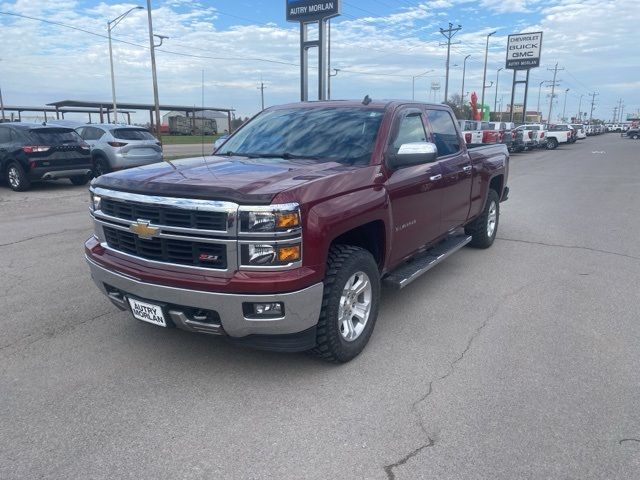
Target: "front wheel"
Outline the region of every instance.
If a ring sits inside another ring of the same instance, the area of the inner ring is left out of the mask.
[[[557,139],[553,138],[549,138],[547,141],[547,149],[552,150],[558,147],[558,143]]]
[[[636,140],[640,138],[638,134],[634,134],[632,137],[632,139]]]
[[[483,249],[489,248],[493,243],[496,237],[498,228],[500,211],[500,206],[498,193],[494,190],[490,189],[484,209],[480,216],[470,224],[465,227],[465,234],[473,236],[470,245],[473,247]]]
[[[380,293],[380,279],[377,265],[371,254],[362,248],[346,245],[334,245],[330,249],[325,279],[321,313],[317,327],[317,345],[312,352],[325,360],[336,363],[345,363],[357,356],[365,347],[373,331],[378,313]]]

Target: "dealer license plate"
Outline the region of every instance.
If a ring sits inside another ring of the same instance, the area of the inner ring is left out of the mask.
[[[133,316],[139,320],[163,327],[167,326],[162,309],[160,306],[140,301],[132,298],[128,298]]]

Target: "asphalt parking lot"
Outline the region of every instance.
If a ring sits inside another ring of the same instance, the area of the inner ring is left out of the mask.
[[[347,365],[329,365],[302,354],[286,355],[235,348],[221,339],[156,328],[117,311],[94,287],[83,259],[83,241],[91,234],[86,187],[74,187],[65,182],[40,186],[21,194],[0,186],[0,414],[0,478],[136,478],[220,479],[224,478],[509,479],[587,479],[640,478],[640,226],[640,144],[609,133],[554,150],[516,154],[511,158],[510,200],[503,204],[498,241],[486,252],[466,248],[402,291],[383,291],[383,303],[374,335],[364,353]]]

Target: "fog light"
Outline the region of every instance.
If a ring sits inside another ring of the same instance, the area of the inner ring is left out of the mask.
[[[281,302],[270,302],[268,303],[244,303],[243,306],[244,315],[248,318],[279,318],[284,316],[284,304]]]
[[[279,301],[274,303],[254,304],[254,313],[257,315],[276,315],[280,316],[283,311],[283,305]]]

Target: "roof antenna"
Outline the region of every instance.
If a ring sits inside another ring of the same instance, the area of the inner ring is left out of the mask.
[[[369,95],[367,94],[364,98],[362,102],[363,105],[369,105],[372,101]]]

